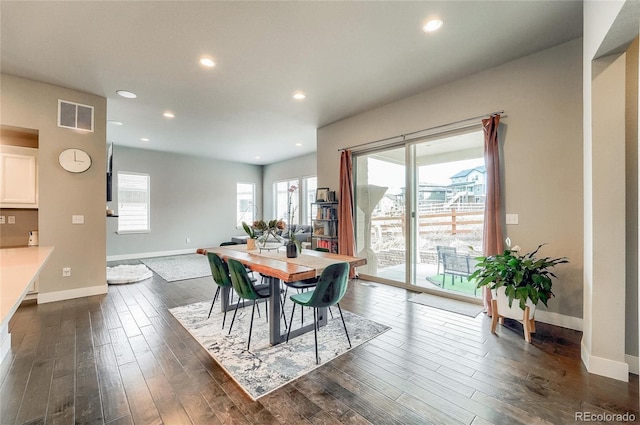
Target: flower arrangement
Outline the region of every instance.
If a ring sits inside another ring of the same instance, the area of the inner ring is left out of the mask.
[[[518,299],[520,308],[524,311],[527,299],[531,300],[534,305],[541,301],[546,306],[549,299],[554,295],[552,291],[552,278],[558,278],[549,270],[557,265],[570,262],[566,257],[552,258],[547,257],[535,258],[538,252],[544,244],[540,244],[534,251],[523,255],[519,255],[520,247],[516,245],[511,248],[511,242],[509,238],[505,240],[507,247],[502,254],[477,258],[476,271],[469,276],[469,280],[478,278],[477,287],[487,286],[492,290],[504,286],[510,307],[514,299]]]
[[[300,252],[302,248],[300,242],[296,238],[293,228],[292,224],[295,213],[295,209],[296,207],[292,205],[293,195],[298,188],[296,185],[292,185],[288,191],[288,206],[287,210],[288,228],[288,234],[290,243],[295,244],[295,249]]]

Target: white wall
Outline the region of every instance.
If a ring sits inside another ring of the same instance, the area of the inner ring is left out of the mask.
[[[3,74],[0,78],[1,91],[1,124],[39,130],[39,160],[38,169],[39,209],[38,213],[39,245],[56,247],[40,276],[40,287],[39,302],[78,297],[106,292],[105,186],[106,176],[106,99],[99,96]],[[94,106],[95,132],[83,132],[57,127],[58,99]],[[93,160],[93,166],[85,173],[73,174],[62,169],[58,163],[58,155],[62,150],[74,147],[87,151]],[[85,215],[85,225],[71,225],[71,215]],[[71,277],[62,277],[62,267],[72,267]]]
[[[163,152],[131,148],[115,145],[113,155],[113,201],[108,205],[117,212],[117,171],[146,173],[150,174],[151,216],[151,232],[138,234],[117,234],[117,218],[107,218],[107,255],[111,259],[141,257],[174,252],[194,252],[196,248],[216,246],[236,235],[244,234],[243,228],[236,229],[236,182],[255,183],[257,204],[261,206],[262,190],[262,167],[258,166]]]
[[[627,59],[637,61],[637,55],[627,56],[619,53],[638,35],[638,2],[624,1],[598,2],[586,1],[584,7],[583,101],[584,149],[584,255],[585,259],[584,280],[584,327],[581,358],[590,372],[628,381],[629,366],[624,360],[634,364],[631,369],[638,371],[637,356],[633,360],[625,354],[625,338],[630,331],[637,332],[638,322],[625,315],[625,307],[634,305],[624,300],[629,292],[625,271],[634,270],[625,263],[625,241],[628,230],[625,226],[626,202],[633,201],[634,197],[626,197],[621,188],[625,187],[625,175],[619,171],[625,163],[625,127],[626,79]],[[638,275],[629,278],[637,286]],[[601,57],[611,52],[617,52],[609,57]],[[637,317],[637,301],[635,307]]]
[[[549,302],[549,315],[556,324],[580,329],[582,313],[582,94],[582,71],[581,40],[576,40],[553,48],[344,120],[318,130],[318,185],[338,187],[339,163],[339,149],[457,121],[503,109],[504,167],[504,194],[506,213],[519,213],[519,225],[506,227],[506,234],[527,252],[545,241],[548,245],[541,250],[545,256],[569,256],[570,264],[557,267],[558,280],[554,286],[556,297]]]

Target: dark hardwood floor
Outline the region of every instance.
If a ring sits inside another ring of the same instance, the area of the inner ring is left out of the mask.
[[[525,343],[519,323],[508,323],[509,328],[500,327],[497,337],[489,332],[490,320],[482,315],[475,319],[408,302],[411,292],[365,281],[352,281],[341,307],[391,326],[391,330],[255,402],[250,399],[168,312],[168,308],[211,299],[215,290],[211,277],[168,283],[155,274],[151,281],[110,287],[108,295],[21,307],[11,321],[12,352],[0,366],[0,425],[13,424],[257,424],[490,424],[575,424],[575,412],[623,414],[630,411],[638,419],[638,377],[632,375],[629,384],[588,374],[580,361],[580,333],[539,323],[532,344]]]

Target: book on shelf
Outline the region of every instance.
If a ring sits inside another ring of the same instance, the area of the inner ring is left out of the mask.
[[[319,219],[325,220],[336,219],[337,217],[336,210],[334,207],[328,206],[320,206],[317,210],[316,218]]]

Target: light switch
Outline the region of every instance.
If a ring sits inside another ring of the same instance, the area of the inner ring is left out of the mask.
[[[0,224],[5,224],[5,216],[0,216]]]
[[[8,216],[8,224],[15,224],[15,216]]]
[[[84,215],[72,215],[72,224],[84,224]]]
[[[509,225],[518,225],[519,223],[519,218],[518,214],[506,214],[506,224]]]

